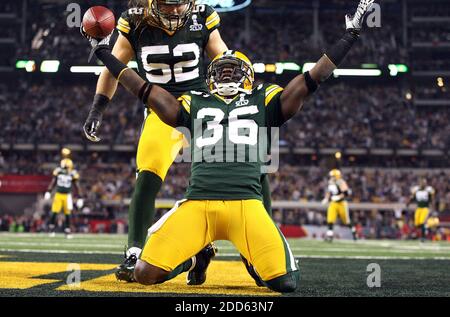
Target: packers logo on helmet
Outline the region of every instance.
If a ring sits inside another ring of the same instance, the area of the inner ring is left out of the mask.
[[[72,160],[66,158],[66,159],[61,160],[60,165],[61,168],[64,169],[68,169],[66,170],[71,171],[73,168],[73,164]]]
[[[195,4],[195,0],[148,0],[149,9],[150,13],[157,23],[159,27],[164,29],[170,32],[174,32],[183,27],[186,23],[191,15]],[[176,13],[172,10],[165,10],[171,6],[182,6],[182,12]]]
[[[336,179],[340,179],[342,176],[341,172],[337,169],[334,169],[329,172],[329,177],[332,177]]]
[[[207,83],[210,90],[211,94],[217,94],[223,97],[233,97],[240,93],[250,94],[252,90],[254,81],[254,71],[252,63],[243,53],[236,51],[227,51],[215,57],[208,67],[207,78]]]

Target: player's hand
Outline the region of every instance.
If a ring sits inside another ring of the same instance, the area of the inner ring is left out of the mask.
[[[92,48],[88,60],[89,63],[92,58],[92,57],[99,48],[106,48],[110,49],[110,40],[113,33],[112,31],[109,35],[102,39],[98,39],[90,37],[84,30],[83,26],[81,24],[80,29],[80,33],[86,38],[87,38]]]
[[[359,31],[362,29],[364,17],[368,12],[374,2],[374,0],[360,0],[358,7],[354,15],[349,15],[348,13],[345,17],[346,21],[346,29],[349,30],[354,30]]]
[[[90,141],[94,142],[98,142],[101,140],[97,135],[98,130],[101,125],[103,116],[102,112],[92,107],[90,111],[83,127],[83,132],[84,130],[85,135]]]
[[[328,199],[327,198],[323,198],[325,199],[322,199],[321,203],[322,205],[326,205],[328,203]]]
[[[46,192],[44,195],[44,199],[47,200],[49,200],[51,197],[51,193],[50,192]]]

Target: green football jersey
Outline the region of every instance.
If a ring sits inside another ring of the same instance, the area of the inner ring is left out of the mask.
[[[196,5],[187,23],[173,34],[157,27],[151,26],[147,23],[136,23],[136,16],[144,16],[148,12],[143,8],[133,8],[123,13],[118,21],[117,30],[128,39],[134,50],[139,73],[141,77],[151,83],[157,84],[177,97],[189,90],[207,91],[204,70],[204,53],[210,34],[220,26],[220,17],[214,9],[207,5]]]
[[[227,103],[218,96],[205,93],[192,91],[179,98],[183,105],[179,118],[179,126],[189,129],[191,140],[191,157],[192,161],[190,182],[185,198],[193,200],[225,200],[262,199],[261,176],[265,157],[266,159],[268,129],[280,127],[285,121],[281,111],[280,97],[283,90],[280,86],[266,84],[255,88],[251,94],[242,94],[236,97],[231,103]]]
[[[415,201],[417,202],[418,208],[427,208],[429,207],[434,193],[434,189],[430,186],[428,186],[424,188],[416,187],[413,189],[414,197]]]
[[[72,186],[73,182],[78,180],[79,179],[79,175],[77,171],[75,170],[69,172],[67,169],[59,168],[58,166],[53,172],[53,176],[56,177],[56,192],[61,193],[68,194],[66,193],[71,193],[72,189]]]

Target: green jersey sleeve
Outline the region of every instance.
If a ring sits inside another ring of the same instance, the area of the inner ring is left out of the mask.
[[[127,38],[134,48],[135,44],[135,29],[136,29],[135,25],[133,21],[133,15],[140,15],[144,14],[144,9],[142,8],[132,8],[128,10],[124,12],[123,12],[117,23],[116,27],[120,34],[121,34]]]
[[[279,127],[285,123],[286,121],[283,116],[281,109],[281,97],[283,90],[283,88],[275,84],[266,85],[264,90],[265,96],[266,121],[268,127]]]
[[[208,32],[210,34],[215,30],[219,28],[221,20],[219,15],[211,6],[207,5],[205,5],[205,9],[204,16],[206,20],[205,25]]]

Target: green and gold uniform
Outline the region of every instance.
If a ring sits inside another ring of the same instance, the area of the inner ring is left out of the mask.
[[[415,226],[420,226],[426,223],[429,213],[429,207],[431,203],[434,193],[434,189],[430,186],[426,186],[425,188],[416,187],[412,190],[414,198],[417,204],[417,208],[415,212],[414,223],[415,221]]]
[[[220,26],[220,17],[214,9],[207,5],[196,5],[187,23],[174,33],[143,23],[137,26],[133,16],[146,14],[146,10],[142,8],[133,8],[123,13],[118,22],[117,28],[121,34],[127,38],[133,48],[138,66],[138,72],[142,78],[151,83],[157,84],[168,91],[177,98],[184,92],[192,90],[201,91],[207,91],[204,72],[204,52],[208,42],[210,34]],[[137,152],[137,165],[138,171],[148,171],[157,175],[164,181],[168,170],[183,145],[183,135],[176,130],[162,122],[156,114],[147,110],[146,118],[140,139]]]
[[[329,181],[327,189],[330,195],[331,201],[328,207],[327,212],[327,224],[334,224],[339,216],[344,225],[350,225],[350,220],[348,207],[348,203],[344,198],[340,198],[336,200],[333,200],[333,197],[337,197],[343,193],[340,187],[340,183],[344,181],[340,180],[334,181]]]
[[[69,215],[73,209],[73,202],[71,192],[72,192],[73,182],[78,181],[80,176],[76,170],[69,171],[69,170],[58,167],[53,171],[53,175],[56,179],[56,192],[53,200],[52,207],[52,213],[59,213],[63,211],[65,215]]]
[[[280,96],[283,89],[276,85],[260,85],[248,95],[244,94],[238,95],[231,103],[227,103],[220,96],[195,91],[182,95],[179,99],[182,105],[178,122],[180,126],[188,129],[191,135],[191,145],[192,161],[190,184],[184,200],[179,202],[149,230],[149,237],[141,255],[141,259],[166,271],[172,271],[180,264],[193,256],[212,241],[219,240],[230,240],[239,251],[253,266],[263,280],[268,281],[299,269],[284,237],[265,210],[262,201],[262,191],[260,179],[263,155],[254,155],[261,149],[265,154],[267,149],[266,139],[267,131],[260,132],[259,128],[264,127],[268,128],[281,126],[284,122],[281,110]]]

